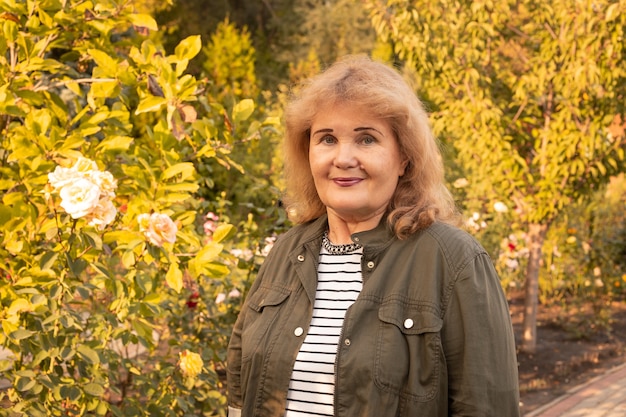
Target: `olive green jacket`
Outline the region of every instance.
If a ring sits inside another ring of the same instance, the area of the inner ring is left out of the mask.
[[[448,225],[437,223],[405,240],[398,240],[382,222],[375,230],[353,234],[352,239],[365,247],[362,262],[363,289],[355,303],[347,311],[337,352],[335,370],[335,417],[418,417],[456,416],[499,417],[519,416],[518,377],[515,344],[508,306],[497,275],[485,250],[467,233]],[[287,392],[295,359],[310,323],[316,290],[318,255],[327,221],[325,217],[308,224],[295,227],[279,238],[262,266],[240,313],[229,344],[227,361],[229,404],[229,416],[258,417],[281,417],[285,411]]]

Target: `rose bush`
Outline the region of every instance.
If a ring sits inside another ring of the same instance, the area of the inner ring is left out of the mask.
[[[154,416],[225,415],[223,372],[226,341],[242,297],[248,286],[248,273],[257,267],[258,259],[241,260],[232,254],[251,245],[244,235],[256,226],[250,219],[237,231],[218,201],[207,200],[211,166],[239,167],[229,154],[238,139],[252,141],[274,126],[258,113],[253,124],[254,100],[237,98],[226,105],[207,93],[206,83],[185,71],[203,46],[198,36],[183,39],[170,55],[151,34],[158,29],[154,19],[115,2],[47,1],[26,2],[6,0],[0,18],[0,255],[4,261],[0,266],[0,325],[1,415],[55,416],[80,415]],[[210,237],[205,234],[203,213],[219,210],[220,221],[213,224]],[[218,302],[219,294],[234,294]]]

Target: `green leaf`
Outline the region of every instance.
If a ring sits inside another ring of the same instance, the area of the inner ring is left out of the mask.
[[[138,336],[151,346],[154,343],[153,336],[153,327],[149,323],[142,319],[137,319],[132,321],[132,328],[136,331]]]
[[[90,231],[84,231],[83,230],[82,235],[90,246],[97,250],[102,250],[102,241],[101,237],[97,233]]]
[[[71,271],[75,276],[80,276],[84,271],[87,268],[88,264],[85,260],[81,258],[74,259],[69,255],[71,254],[66,253],[66,260]]]
[[[26,377],[21,377],[19,378],[18,378],[15,385],[17,390],[22,392],[27,391],[31,389],[35,386],[37,380]]]
[[[67,398],[71,401],[77,401],[81,398],[82,394],[78,387],[74,385],[64,385],[60,387],[60,394],[63,398]]]
[[[100,359],[96,351],[92,349],[92,348],[88,346],[83,344],[84,345],[79,345],[76,350],[79,355],[86,361],[91,364],[96,364],[100,363]]]
[[[29,330],[23,329],[19,329],[10,333],[9,337],[17,341],[29,338],[30,337],[34,334],[36,333],[36,332]]]
[[[49,269],[53,266],[57,259],[59,255],[59,253],[51,251],[47,251],[41,258],[39,262],[40,269],[43,270]]]
[[[84,391],[88,394],[96,397],[100,397],[104,395],[105,391],[104,387],[101,385],[94,383],[89,383],[84,386]]]
[[[253,112],[255,108],[255,102],[251,99],[244,99],[236,104],[233,109],[232,116],[233,116],[233,120],[236,125],[241,122],[246,120],[250,117]]]
[[[109,270],[103,265],[95,263],[92,263],[90,266],[96,271],[100,274],[111,279],[113,276],[110,270]]]

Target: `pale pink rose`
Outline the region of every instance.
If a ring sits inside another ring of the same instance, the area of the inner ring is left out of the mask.
[[[91,171],[88,175],[91,180],[99,186],[104,197],[113,198],[116,196],[114,191],[117,187],[117,182],[111,173],[107,171]]]
[[[208,235],[212,235],[216,229],[217,227],[218,216],[213,213],[214,212],[210,212],[205,215],[206,221],[203,225],[204,232]]]
[[[173,243],[175,242],[178,229],[176,225],[167,214],[154,213],[150,214],[145,213],[139,215],[137,219],[139,224],[140,229],[150,243],[156,246],[161,246],[166,242]]]
[[[84,178],[79,178],[71,184],[64,186],[59,193],[62,200],[60,206],[74,219],[80,218],[90,213],[98,204],[100,197],[100,188],[92,182]]]
[[[239,298],[241,295],[240,291],[238,289],[234,289],[230,291],[228,295],[229,298]]]
[[[108,199],[100,199],[98,204],[90,214],[91,219],[89,222],[90,225],[95,226],[99,230],[104,230],[104,228],[114,220],[117,213],[116,209],[112,202]]]

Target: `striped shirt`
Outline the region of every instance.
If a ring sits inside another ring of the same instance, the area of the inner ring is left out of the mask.
[[[318,271],[318,282],[310,327],[296,359],[287,396],[286,417],[304,417],[333,416],[335,372],[335,361],[338,344],[346,311],[354,303],[362,288],[361,262],[362,248],[346,254],[331,254],[323,246],[320,252]]]

